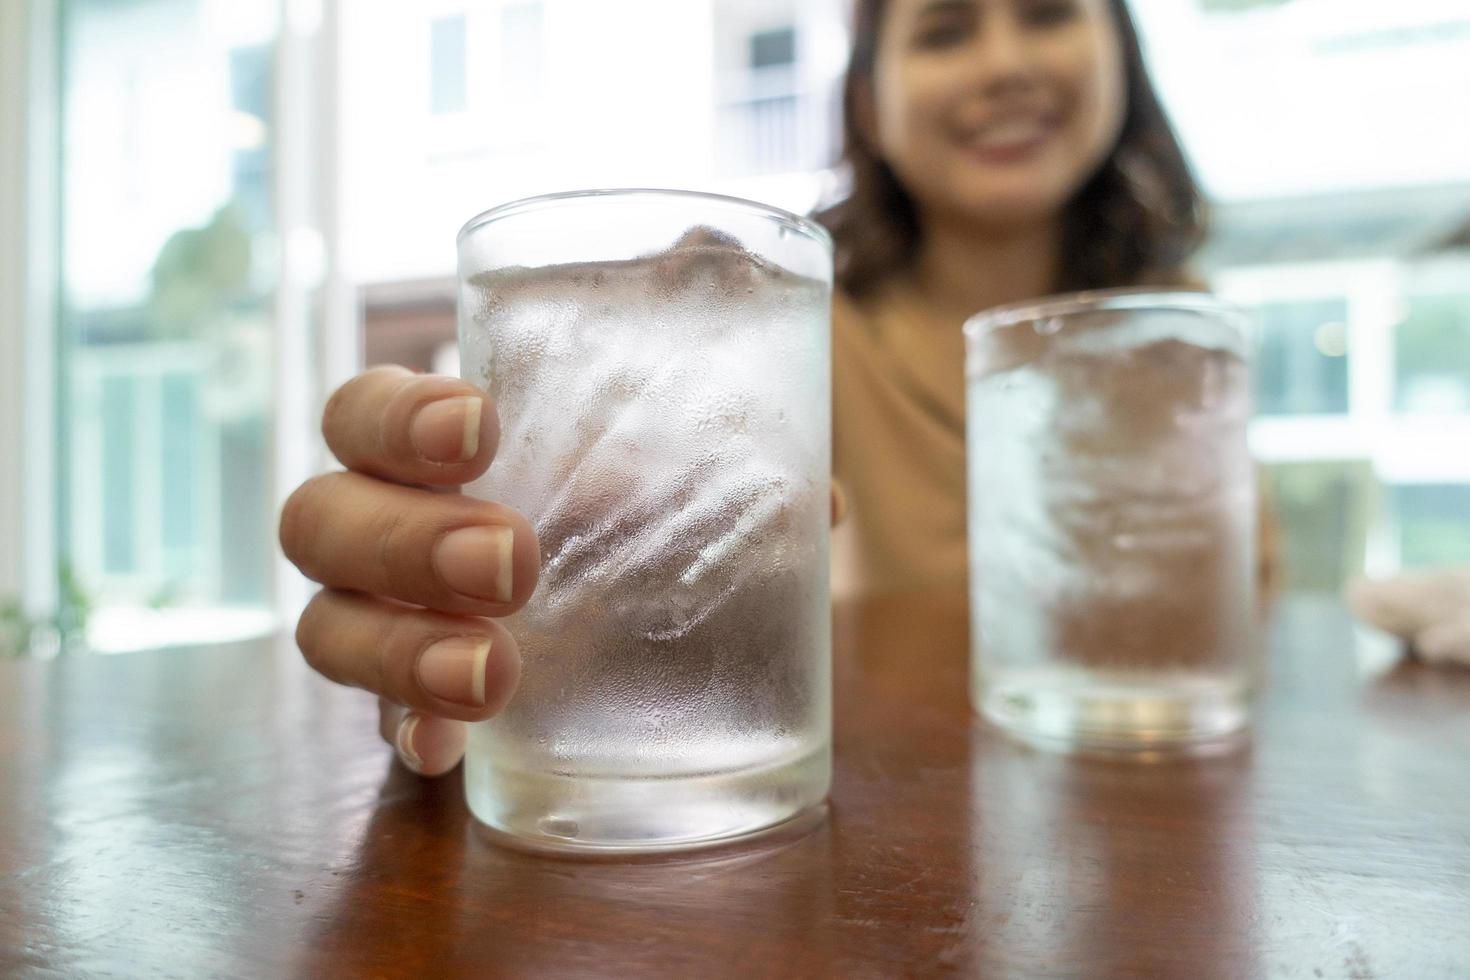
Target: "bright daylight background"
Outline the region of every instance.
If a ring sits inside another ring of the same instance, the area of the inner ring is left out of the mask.
[[[835,88],[846,51],[845,0],[433,0],[415,4],[325,0],[0,0],[0,475],[0,653],[29,639],[41,653],[78,639],[106,651],[253,635],[288,621],[308,593],[274,551],[274,514],[288,489],[323,463],[314,423],[325,394],[366,359],[442,367],[452,364],[454,232],[470,214],[517,196],[578,186],[665,185],[716,189],[805,211],[834,186]],[[1204,270],[1219,290],[1262,312],[1255,446],[1278,493],[1295,589],[1329,591],[1354,572],[1470,559],[1470,3],[1448,0],[1133,0],[1157,80],[1218,210]]]

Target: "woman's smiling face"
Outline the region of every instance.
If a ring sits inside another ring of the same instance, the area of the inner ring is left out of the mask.
[[[957,220],[1002,230],[1054,219],[1114,149],[1123,123],[1126,99],[1123,52],[1109,0],[890,0],[882,20],[872,91],[864,116],[869,140],[898,177],[925,219]]]

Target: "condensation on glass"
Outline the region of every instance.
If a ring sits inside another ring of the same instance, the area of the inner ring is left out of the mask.
[[[622,852],[694,847],[739,838],[818,813],[829,784],[830,678],[829,540],[831,243],[823,230],[794,215],[730,198],[662,191],[603,191],[558,195],[509,205],[473,219],[459,236],[460,350],[463,376],[495,397],[502,426],[497,460],[469,492],[516,507],[533,522],[541,545],[542,575],[529,605],[507,621],[524,658],[520,688],[501,715],[472,729],[466,763],[467,799],[476,817],[510,841],[542,848]]]
[[[1067,747],[1112,750],[1201,748],[1228,744],[1245,726],[1258,677],[1255,579],[1256,487],[1245,434],[1251,408],[1247,348],[1243,316],[1204,295],[1103,292],[987,312],[967,323],[969,518],[973,634],[972,697],[976,710],[993,722],[1024,737]]]

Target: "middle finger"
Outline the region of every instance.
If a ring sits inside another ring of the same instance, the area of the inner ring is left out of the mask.
[[[351,472],[335,472],[312,478],[291,495],[282,511],[280,538],[286,555],[308,578],[331,587],[385,596],[449,613],[489,616],[505,616],[524,604],[534,590],[539,573],[539,544],[527,519],[509,507],[463,496],[392,484]]]

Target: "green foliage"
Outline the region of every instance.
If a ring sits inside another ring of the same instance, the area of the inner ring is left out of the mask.
[[[53,617],[30,618],[19,599],[12,597],[0,598],[0,658],[13,658],[27,655],[43,638],[54,637],[62,651],[73,649],[84,641],[87,624],[94,606],[92,598],[83,588],[70,564],[63,561],[59,570],[58,609]]]
[[[62,562],[59,569],[59,596],[58,609],[54,623],[65,647],[70,643],[80,641],[85,635],[86,627],[94,607],[93,598],[84,590],[70,562]]]
[[[185,336],[250,295],[251,241],[237,208],[227,205],[215,213],[207,226],[176,231],[165,243],[153,267],[149,311],[156,330],[160,336]]]
[[[10,658],[17,657],[29,650],[32,642],[33,625],[29,620],[19,600],[12,598],[0,599],[0,658]]]

